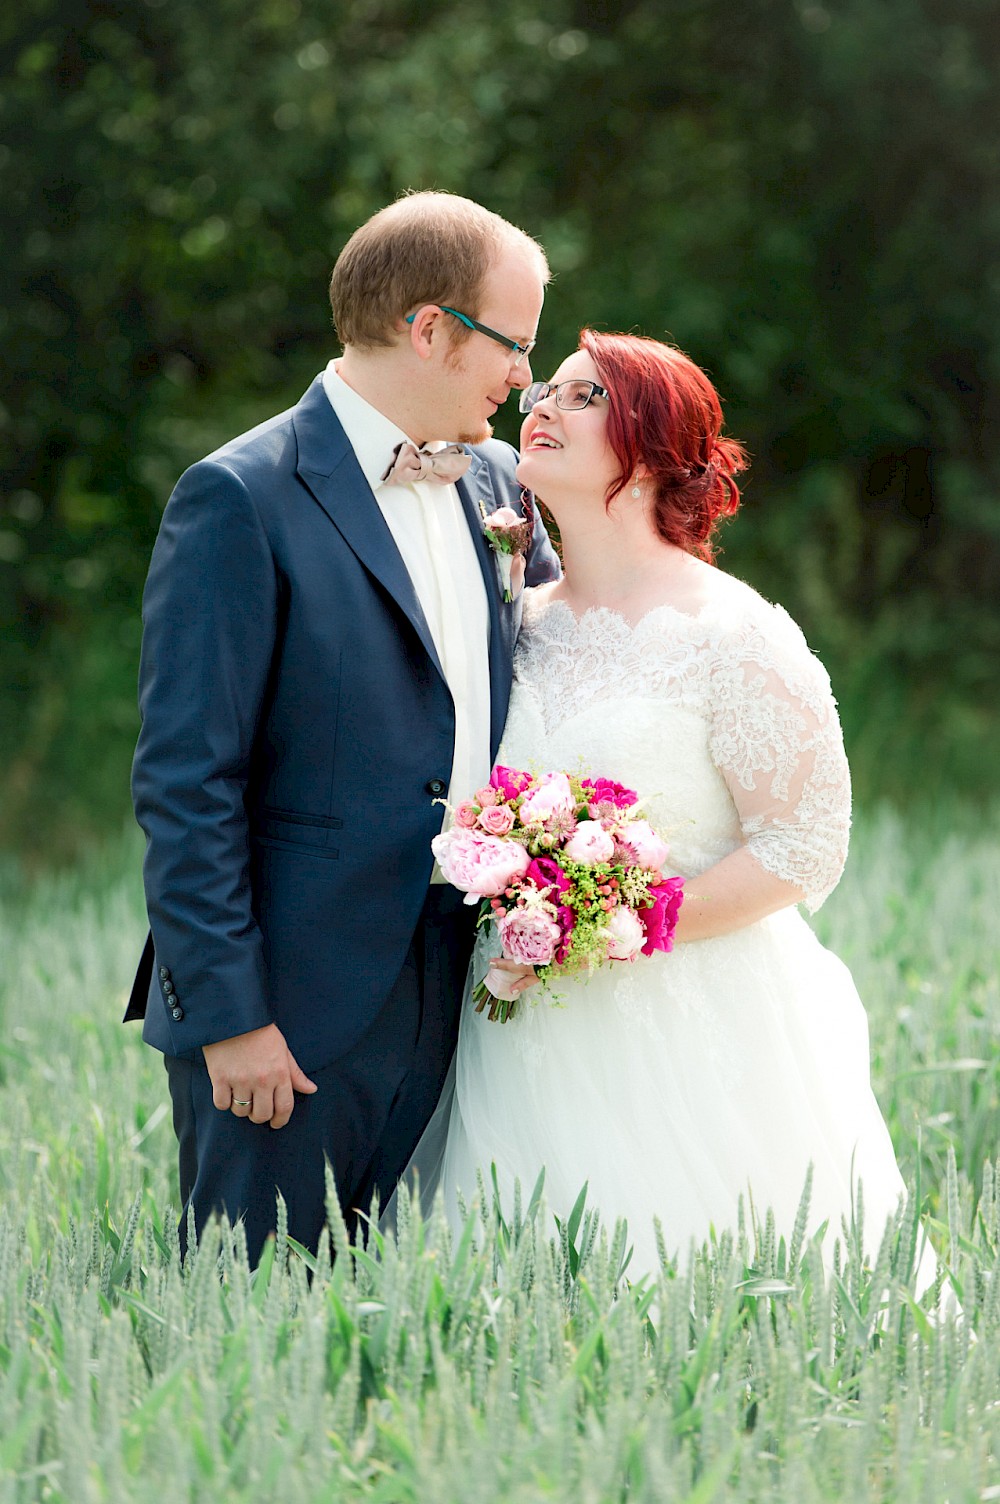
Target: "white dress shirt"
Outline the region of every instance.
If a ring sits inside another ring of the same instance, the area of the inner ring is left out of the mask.
[[[452,808],[488,782],[491,767],[490,738],[489,613],[483,577],[464,508],[455,486],[432,481],[386,485],[380,479],[392,461],[395,447],[411,438],[350,387],[339,375],[336,361],[330,361],[323,375],[323,385],[396,544],[421,604],[455,708],[455,743],[447,797]]]

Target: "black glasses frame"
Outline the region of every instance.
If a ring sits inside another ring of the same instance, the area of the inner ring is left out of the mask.
[[[606,388],[594,382],[581,378],[571,378],[554,385],[543,381],[534,382],[521,393],[519,401],[519,411],[523,414],[528,414],[538,402],[545,400],[554,393],[557,407],[567,411],[577,411],[585,409],[596,395],[608,399],[610,394]],[[584,402],[571,405],[564,403],[560,398],[560,389],[569,386],[588,386],[590,390]]]
[[[515,355],[514,365],[519,366],[524,358],[530,355],[536,344],[536,339],[523,344],[473,319],[466,314],[445,305],[436,305],[445,313],[456,318],[471,330],[482,333],[502,346]],[[412,323],[416,314],[407,315],[405,322]]]

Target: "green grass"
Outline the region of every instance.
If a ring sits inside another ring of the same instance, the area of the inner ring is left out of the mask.
[[[911,830],[888,812],[859,821],[847,877],[815,923],[850,965],[870,1013],[875,1089],[891,1126],[904,1173],[927,1211],[942,1260],[939,1291],[960,1293],[962,1318],[914,1301],[910,1287],[911,1220],[905,1219],[867,1268],[853,1239],[832,1276],[795,1228],[723,1229],[691,1266],[665,1267],[656,1285],[633,1287],[620,1277],[625,1229],[601,1229],[587,1210],[558,1233],[541,1203],[495,1209],[488,1194],[458,1241],[439,1214],[426,1221],[404,1206],[398,1237],[347,1250],[337,1208],[331,1205],[332,1269],[327,1245],[314,1269],[283,1241],[252,1277],[236,1237],[217,1231],[182,1271],[176,1255],[174,1146],[160,1060],[117,1022],[143,934],[137,843],[129,838],[84,869],[23,884],[13,867],[0,872],[0,1203],[0,1500],[134,1500],[152,1485],[178,1500],[579,1501],[684,1501],[982,1500],[1000,1498],[1000,1196],[991,1168],[998,1120],[996,921],[1000,888],[1000,839],[984,822],[944,810]]]

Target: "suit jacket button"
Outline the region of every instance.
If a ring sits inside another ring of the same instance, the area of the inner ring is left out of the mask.
[[[159,971],[159,976],[161,980],[166,981],[170,978],[170,970],[164,966],[160,966]]]
[[[441,780],[436,778],[429,781],[426,785],[426,791],[430,794],[436,796],[442,795],[446,790],[446,784]]]
[[[175,984],[170,980],[166,980],[161,983],[164,995],[169,1004],[171,995],[175,993]]]
[[[174,1020],[180,1022],[184,1017],[184,1011],[182,1007],[178,1005],[174,1005],[171,1010],[171,1015]]]

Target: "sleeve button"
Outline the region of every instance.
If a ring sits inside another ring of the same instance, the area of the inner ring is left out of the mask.
[[[164,966],[159,966],[159,976],[162,981],[167,981],[170,977],[170,972],[168,968]]]
[[[180,1022],[184,1017],[184,1011],[182,1007],[178,1005],[174,1005],[171,1010],[171,1015],[174,1020]]]

